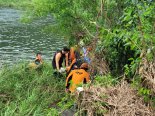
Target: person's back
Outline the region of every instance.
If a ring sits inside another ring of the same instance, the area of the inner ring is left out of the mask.
[[[81,63],[82,65],[82,60],[81,60],[79,51],[77,49],[79,48],[72,47],[70,48],[69,57],[69,62],[70,60],[69,65],[66,69],[66,75],[68,75],[71,71],[72,70],[79,68],[80,68]]]
[[[72,62],[75,58],[75,51],[74,47],[71,47],[70,49],[69,58],[71,61]]]
[[[53,69],[56,69],[58,72],[62,66],[63,60],[66,59],[66,56],[69,52],[71,50],[66,47],[65,47],[61,50],[56,52],[53,58],[52,63]]]
[[[60,51],[57,51],[54,55],[52,62],[52,65],[53,69],[57,69],[56,62],[56,55],[60,55],[59,64],[60,69],[62,66],[63,60],[65,57],[65,55],[61,53],[63,52],[59,50]]]
[[[69,89],[70,92],[74,92],[78,85],[83,84],[81,83],[86,83],[90,80],[89,73],[87,72],[83,69],[74,69],[76,70],[72,70],[68,76],[66,80],[66,89]]]
[[[80,59],[80,54],[78,49],[76,45],[75,47],[71,47],[70,49],[69,56],[70,63],[72,63],[72,61],[76,59]]]

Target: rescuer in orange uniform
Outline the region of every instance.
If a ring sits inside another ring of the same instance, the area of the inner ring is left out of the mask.
[[[80,67],[80,69],[78,69],[72,70],[66,79],[66,91],[70,91],[71,93],[75,91],[75,90],[78,86],[79,85],[84,83],[84,84],[90,81],[90,77],[88,71],[87,73],[88,68],[88,64],[87,63],[83,63]]]
[[[75,47],[71,47],[70,50],[69,54],[68,55],[69,62],[67,63],[69,64],[67,68],[66,66],[66,71],[67,77],[68,75],[71,71],[71,70],[79,68],[80,66],[79,65],[81,64],[80,60],[81,62],[79,50],[76,49],[78,49],[76,45]]]

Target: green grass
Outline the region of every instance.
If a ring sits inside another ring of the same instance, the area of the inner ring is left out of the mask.
[[[65,97],[65,91],[64,93],[65,83],[65,78],[59,78],[53,77],[52,72],[52,68],[49,63],[45,63],[43,67],[42,72],[38,72],[34,70],[28,70],[26,69],[27,65],[26,63],[21,63],[11,68],[7,67],[4,67],[0,72],[0,115],[3,116],[23,116],[28,115],[39,116],[50,115],[54,115],[58,114],[58,110],[49,107],[51,103]]]
[[[110,74],[108,74],[103,76],[97,75],[94,81],[96,83],[93,83],[104,87],[112,86],[116,85],[119,81],[119,78],[114,77]]]
[[[60,78],[52,76],[53,72],[53,71],[50,63],[45,62],[43,66],[42,71],[31,70],[27,69],[28,63],[20,63],[11,67],[6,66],[1,69],[0,72],[0,116],[57,116],[61,113],[66,109],[70,109],[70,108],[73,104],[77,102],[74,97],[75,96],[69,96],[71,95],[65,93],[65,77]],[[97,76],[94,81],[93,84],[103,86],[103,87],[114,86],[118,83],[119,83],[119,79],[113,77],[109,74],[105,76]]]
[[[20,8],[24,8],[32,6],[31,5],[31,1],[29,0],[0,0],[0,7],[9,7]]]

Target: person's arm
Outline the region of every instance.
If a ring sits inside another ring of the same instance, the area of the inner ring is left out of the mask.
[[[69,53],[68,53],[65,55],[66,59],[65,57],[66,63],[66,67],[68,67],[69,63]]]
[[[89,81],[90,83],[90,76],[91,75],[87,74],[84,79],[84,84],[88,83]]]
[[[56,62],[56,67],[59,72],[60,67],[59,66],[59,61],[61,57],[61,53],[58,53],[55,58]]]
[[[70,65],[70,66],[66,68],[67,70],[66,69],[67,73],[71,71],[71,69],[75,63],[76,61],[76,59],[74,59]]]
[[[70,80],[72,79],[73,73],[74,72],[69,72],[71,73],[67,76],[66,81],[66,88],[68,89],[70,85]]]

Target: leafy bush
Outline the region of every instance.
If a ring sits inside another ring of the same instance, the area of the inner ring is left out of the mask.
[[[115,78],[113,77],[109,74],[104,76],[99,76],[99,75],[95,77],[95,81],[94,79],[95,83],[95,84],[106,87],[111,86],[112,86],[118,83],[118,78]]]
[[[146,103],[150,103],[154,105],[152,106],[155,106],[155,101],[154,100],[155,98],[152,94],[151,90],[148,88],[143,86],[142,84],[143,82],[141,78],[140,77],[136,77],[132,80],[132,84],[131,84],[133,88],[135,88],[140,96],[142,96],[144,100]]]

